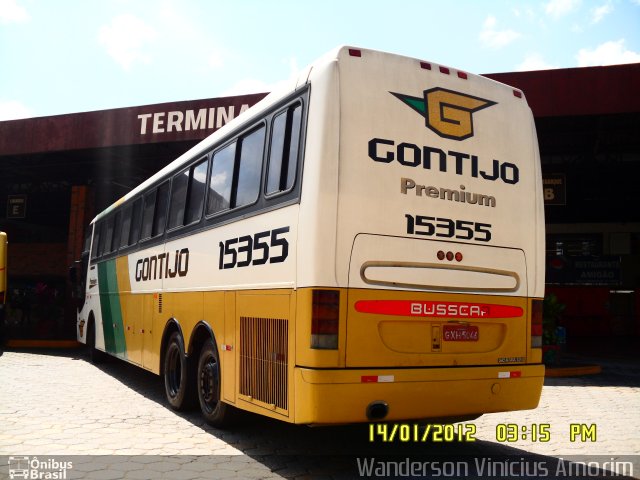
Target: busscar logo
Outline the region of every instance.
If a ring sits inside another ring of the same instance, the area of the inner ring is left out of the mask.
[[[473,113],[496,104],[497,102],[438,87],[423,91],[423,97],[416,97],[399,93],[389,92],[425,118],[426,127],[433,131],[441,137],[460,141],[474,136],[473,119]]]

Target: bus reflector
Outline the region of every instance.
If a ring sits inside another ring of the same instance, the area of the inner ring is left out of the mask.
[[[351,49],[350,47],[349,51],[349,55],[355,57],[361,57],[361,51],[357,49]]]
[[[458,70],[457,75],[458,77],[462,79],[467,79],[468,77],[467,73],[459,71]]]
[[[514,88],[513,92],[514,96],[518,98],[522,98],[522,92],[518,90],[515,90]]]
[[[439,70],[441,73],[449,75],[450,74],[450,70],[449,68],[440,66],[439,69]]]
[[[312,296],[312,314],[311,337],[311,348],[316,349],[338,349],[339,316],[339,310],[340,292],[336,290],[314,290]]]
[[[431,65],[430,63],[421,61],[420,64],[420,65],[422,69],[431,70]]]
[[[396,380],[395,379],[394,375],[381,375],[377,376],[373,375],[374,376],[361,376],[361,383],[392,383]]]
[[[521,371],[509,371],[505,372],[498,372],[498,378],[520,378],[521,376]]]
[[[532,300],[531,321],[531,348],[542,348],[543,319],[543,300]]]

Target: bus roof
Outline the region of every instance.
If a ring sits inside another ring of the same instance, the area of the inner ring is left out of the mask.
[[[150,177],[104,210],[95,216],[91,224],[104,217],[124,203],[136,197],[153,185],[175,173],[191,161],[208,152],[231,133],[258,116],[279,100],[310,82],[333,62],[338,61],[341,56],[347,54],[353,56],[369,55],[402,57],[419,62],[422,68],[437,70],[447,74],[455,72],[459,75],[471,75],[496,87],[513,88],[491,79],[456,70],[450,67],[405,56],[396,54],[346,45],[342,45],[331,50],[306,67],[295,77],[278,83],[277,88],[260,101],[241,114],[236,117]],[[514,94],[518,96],[525,96],[518,90],[514,89]]]

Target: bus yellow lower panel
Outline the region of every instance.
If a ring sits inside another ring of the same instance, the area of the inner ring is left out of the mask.
[[[381,401],[388,403],[388,414],[384,421],[412,420],[470,415],[504,411],[531,409],[537,407],[544,379],[544,365],[510,365],[509,366],[412,369],[396,369],[316,370],[297,367],[295,371],[295,423],[308,424],[333,424],[363,422],[369,421],[366,414],[367,408],[372,402]]]

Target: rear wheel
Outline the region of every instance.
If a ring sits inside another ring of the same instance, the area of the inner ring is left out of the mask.
[[[236,412],[234,408],[221,400],[221,385],[220,364],[217,349],[213,341],[210,339],[204,343],[200,352],[197,371],[197,382],[198,398],[202,414],[206,421],[213,426],[220,427],[228,426],[232,422]]]
[[[193,388],[190,384],[189,371],[187,359],[185,355],[184,342],[179,332],[174,332],[170,337],[166,347],[164,358],[164,373],[165,395],[170,406],[175,410],[183,410],[192,406],[192,392]]]

